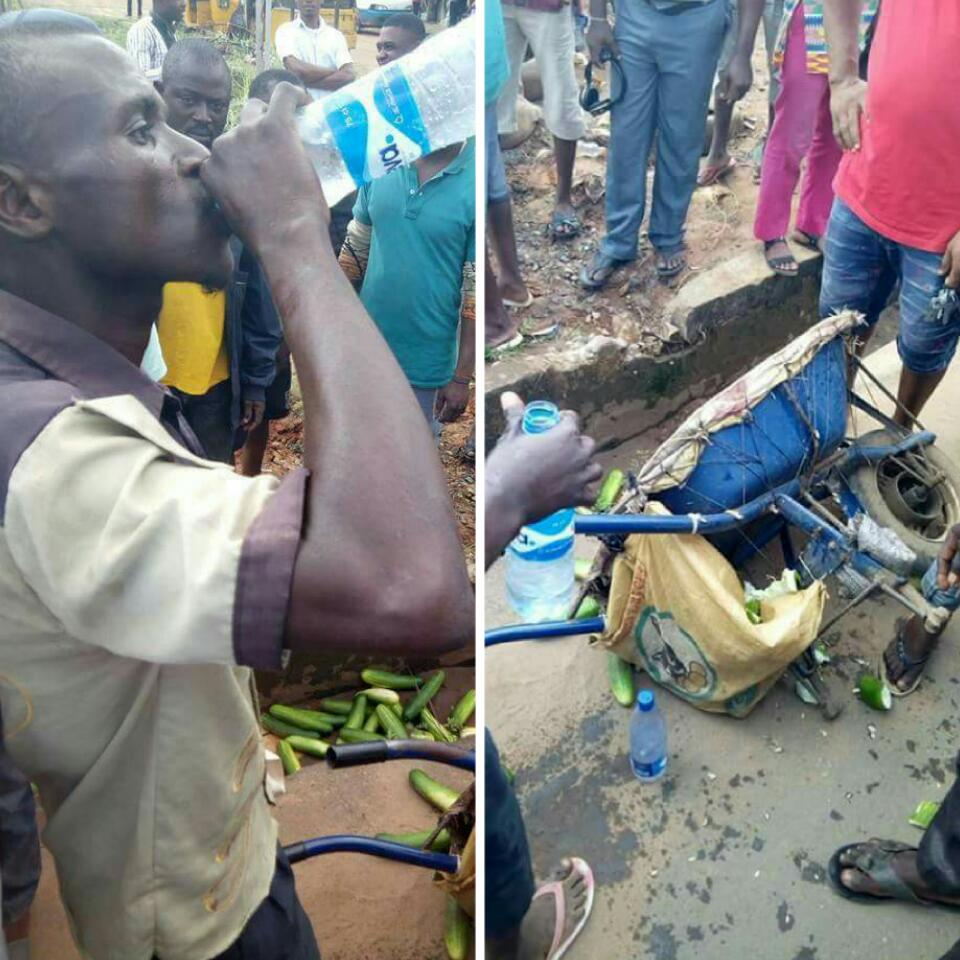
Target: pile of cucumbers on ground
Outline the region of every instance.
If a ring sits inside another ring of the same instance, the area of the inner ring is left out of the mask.
[[[279,737],[278,751],[287,777],[300,771],[299,753],[324,758],[336,735],[340,744],[389,739],[419,739],[453,743],[464,737],[475,735],[475,729],[465,726],[475,710],[476,692],[472,688],[455,705],[445,723],[441,723],[430,706],[445,681],[445,673],[440,669],[427,679],[375,669],[364,669],[360,677],[368,687],[356,693],[352,699],[328,698],[320,701],[321,711],[275,704],[261,718],[263,728]],[[470,919],[454,898],[447,895],[444,941],[450,960],[466,960],[472,940]],[[458,791],[434,780],[421,769],[410,770],[409,781],[413,789],[441,814],[449,811],[459,798]],[[449,852],[452,840],[449,830],[428,830],[402,834],[378,833],[375,838],[421,849],[429,842],[431,851]],[[401,692],[412,694],[405,705],[401,698]]]

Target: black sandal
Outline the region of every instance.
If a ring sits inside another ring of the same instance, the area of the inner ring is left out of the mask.
[[[892,646],[899,662],[908,672],[917,668],[921,668],[911,684],[905,689],[900,688],[888,675],[886,656],[881,655],[880,670],[881,676],[893,696],[902,697],[910,695],[918,688],[924,676],[924,667],[930,659],[933,653],[933,649],[922,658],[911,658],[906,651],[904,632],[905,625],[908,621],[902,619],[897,622],[896,628],[897,632],[896,638],[888,645],[887,649]]]
[[[823,239],[821,236],[797,229],[794,233],[794,240],[802,246],[822,255],[823,251],[820,245]]]
[[[901,900],[926,906],[941,905],[939,901],[930,901],[918,897],[893,868],[893,860],[899,853],[917,851],[915,847],[895,841],[886,841],[875,838],[868,841],[848,844],[835,851],[828,864],[828,876],[834,891],[844,898],[873,904],[882,903],[891,900]],[[879,886],[885,888],[884,896],[855,891],[844,885],[841,879],[841,872],[848,869],[858,870]],[[841,857],[848,852],[863,847],[863,853],[858,856],[852,864],[841,864]],[[945,902],[942,906],[951,906]]]
[[[769,251],[776,245],[782,243],[787,246],[787,241],[785,237],[781,237],[773,240],[764,241],[764,246],[765,258],[768,265],[774,272],[782,276],[793,277],[797,276],[799,271],[799,264],[793,255],[788,252],[788,256],[772,257],[769,256]]]
[[[685,249],[681,247],[669,253],[657,252],[658,260],[656,266],[656,271],[657,277],[661,280],[666,280],[678,276],[687,266],[687,261]],[[666,265],[672,261],[672,265]]]

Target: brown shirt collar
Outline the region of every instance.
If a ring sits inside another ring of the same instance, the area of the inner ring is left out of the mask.
[[[143,372],[105,342],[77,326],[5,291],[0,290],[0,339],[55,378],[77,387],[90,399],[127,394],[134,396],[155,416],[159,418],[163,407],[165,391]]]

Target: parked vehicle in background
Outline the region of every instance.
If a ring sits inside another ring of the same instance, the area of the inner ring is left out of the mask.
[[[387,17],[395,13],[406,12],[415,12],[415,6],[413,0],[357,0],[357,16],[358,30],[371,29],[380,29]]]

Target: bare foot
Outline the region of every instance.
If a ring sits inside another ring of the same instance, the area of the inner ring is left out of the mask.
[[[499,292],[503,300],[521,304],[526,302],[529,297],[529,290],[522,280],[511,281],[501,278],[499,285]]]
[[[518,960],[546,960],[554,939],[557,916],[558,897],[547,894],[534,900],[524,919],[521,930]],[[566,940],[585,914],[588,893],[583,878],[574,871],[572,863],[565,858],[550,881],[561,881],[561,892],[564,902],[564,928],[559,942]]]

